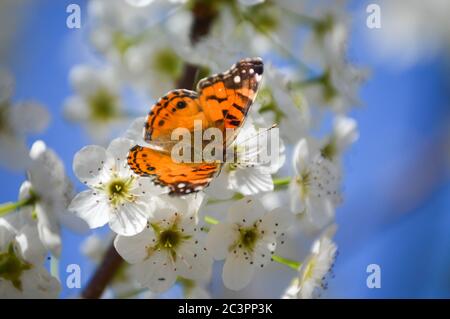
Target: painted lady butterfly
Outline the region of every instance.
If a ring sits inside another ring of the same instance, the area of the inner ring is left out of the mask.
[[[259,58],[246,58],[233,65],[228,71],[205,78],[199,81],[197,85],[197,92],[181,89],[171,91],[160,99],[152,108],[147,117],[144,130],[144,139],[151,147],[146,147],[137,145],[130,149],[128,156],[128,163],[131,169],[138,175],[152,177],[156,184],[169,187],[171,195],[183,195],[201,190],[208,185],[221,167],[221,163],[214,162],[190,163],[180,163],[172,161],[170,149],[172,130],[181,127],[194,131],[194,121],[201,120],[203,128],[215,127],[221,130],[225,144],[229,145],[230,137],[226,140],[225,133],[228,128],[234,129],[235,134],[242,126],[245,120],[249,109],[255,99],[263,72],[263,61]],[[235,139],[236,134],[231,138]]]

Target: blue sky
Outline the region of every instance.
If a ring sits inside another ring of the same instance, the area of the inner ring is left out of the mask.
[[[340,227],[336,240],[340,248],[340,254],[335,270],[336,278],[330,282],[329,296],[342,297],[450,297],[450,236],[448,230],[450,226],[450,184],[448,180],[448,161],[444,156],[444,139],[447,135],[450,116],[448,89],[448,66],[443,55],[401,71],[395,67],[395,61],[386,62],[377,58],[368,48],[365,28],[354,23],[350,51],[351,60],[371,68],[371,76],[360,92],[364,105],[351,113],[359,121],[360,139],[345,157],[344,204],[338,209],[338,223]],[[12,47],[10,59],[6,64],[16,78],[15,100],[35,99],[47,106],[52,115],[51,125],[44,133],[28,138],[29,146],[36,139],[42,139],[61,156],[72,180],[76,181],[71,169],[73,154],[90,141],[80,127],[66,122],[62,116],[62,101],[72,93],[67,76],[72,65],[81,62],[70,43],[79,31],[66,28],[66,6],[74,1],[42,1],[36,2],[28,13]],[[62,278],[67,264],[76,263],[81,266],[83,284],[87,281],[91,266],[78,250],[83,237],[64,230],[64,244],[60,267]],[[0,195],[0,202],[14,201],[25,174],[0,170],[0,177],[3,186]],[[367,264],[378,263],[382,269],[382,289],[367,289],[365,282]],[[359,24],[366,7],[356,2],[351,8]],[[64,288],[62,296],[78,295],[77,291]],[[85,1],[76,1],[85,13]],[[79,191],[82,185],[76,184]]]

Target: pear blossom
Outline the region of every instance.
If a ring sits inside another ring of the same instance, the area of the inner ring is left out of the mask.
[[[314,242],[309,255],[304,261],[300,267],[298,276],[288,288],[283,296],[284,299],[308,299],[317,297],[321,289],[327,287],[324,281],[326,276],[331,270],[334,264],[337,253],[337,247],[332,238],[336,230],[336,225],[332,225],[327,228],[319,239]]]
[[[277,208],[269,212],[267,212],[260,202],[255,197],[247,197],[232,204],[229,209],[226,221],[224,221],[212,226],[207,236],[206,247],[215,260],[220,260],[225,259],[225,263],[223,268],[222,277],[225,287],[234,290],[239,290],[245,288],[250,282],[256,269],[262,268],[271,260],[271,256],[276,247],[278,238],[282,237],[292,221],[292,215],[287,212],[282,208]]]
[[[237,136],[235,142],[229,147],[234,149],[234,158],[230,161],[226,161],[221,169],[221,172],[206,190],[206,193],[217,199],[226,199],[232,197],[236,192],[245,195],[253,195],[262,192],[268,192],[274,189],[272,177],[284,163],[285,158],[284,153],[284,145],[281,140],[276,141],[272,139],[271,129],[258,129],[251,123],[247,122]],[[273,143],[279,142],[277,150],[275,150],[276,154],[271,154],[268,150],[268,142]],[[274,139],[279,137],[274,134]]]
[[[336,164],[323,157],[317,144],[313,140],[301,139],[295,148],[293,158],[295,175],[292,179],[289,186],[289,191],[291,199],[291,209],[294,214],[305,214],[309,221],[314,225],[320,229],[328,224],[333,220],[335,212],[335,206],[340,203],[340,170]]]
[[[16,229],[4,219],[0,219],[0,298],[16,299],[31,298],[57,298],[60,290],[60,285],[57,279],[51,276],[43,266],[46,250],[38,239],[37,229],[29,225],[24,226],[20,229]]]
[[[323,157],[329,160],[334,161],[338,161],[346,149],[359,138],[359,133],[357,128],[357,124],[355,120],[349,117],[343,116],[335,116],[333,123],[333,131],[329,137],[325,140],[323,145],[321,148],[321,153]]]
[[[158,208],[149,220],[145,229],[137,235],[129,237],[118,235],[114,242],[117,251],[126,261],[132,264],[137,281],[143,286],[148,287],[152,292],[159,293],[166,291],[176,282],[177,276],[195,280],[207,280],[211,273],[212,259],[207,252],[202,243],[201,238],[200,228],[197,224],[197,214],[198,205],[194,204],[195,195],[187,199],[173,198],[157,199]]]
[[[61,224],[79,232],[87,231],[87,226],[84,221],[73,215],[68,212],[67,207],[73,196],[73,190],[71,182],[66,174],[63,162],[53,150],[47,147],[43,141],[38,140],[32,146],[30,153],[31,162],[27,171],[27,180],[21,184],[19,195],[19,202],[23,203],[16,214],[10,217],[11,222],[19,227],[25,224],[31,225],[37,228],[38,232],[39,238],[43,244],[54,256],[59,257],[61,250],[61,237],[60,232]]]
[[[316,15],[313,19],[312,28],[312,32],[309,39],[305,45],[305,60],[317,67],[321,68],[321,74],[312,78],[315,80],[306,79],[303,89],[305,96],[311,105],[320,106],[328,106],[333,110],[340,113],[344,112],[353,106],[360,105],[361,103],[358,96],[358,91],[361,84],[367,77],[367,70],[355,66],[349,63],[346,55],[349,30],[349,18],[345,11],[345,0],[330,3],[326,6],[317,6],[316,11],[318,11]]]
[[[118,130],[127,122],[127,116],[124,110],[123,102],[120,95],[120,82],[116,73],[113,68],[108,67],[103,69],[98,69],[85,65],[79,65],[72,68],[70,75],[70,81],[76,93],[76,94],[66,99],[64,106],[64,114],[68,120],[79,123],[84,126],[90,136],[97,142],[104,142],[111,135],[113,131]]]
[[[28,150],[25,140],[28,133],[37,133],[41,132],[47,127],[50,117],[46,109],[41,105],[35,102],[27,101],[16,103],[12,103],[12,97],[14,86],[14,81],[10,74],[3,70],[0,70],[0,147],[2,151],[0,153],[0,165],[15,170],[26,168],[29,163]]]
[[[90,189],[77,194],[70,204],[69,209],[87,222],[90,228],[100,227],[108,223],[113,231],[124,236],[131,236],[139,233],[146,227],[148,219],[154,211],[153,198],[165,192],[160,188],[154,185],[149,178],[144,178],[136,175],[132,172],[127,163],[128,150],[134,145],[134,141],[124,138],[117,138],[111,142],[107,149],[93,145],[82,148],[74,157],[73,168],[75,174],[81,182],[87,185]]]

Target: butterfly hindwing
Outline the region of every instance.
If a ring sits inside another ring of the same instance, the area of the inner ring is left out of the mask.
[[[153,177],[156,184],[163,186],[169,187],[171,195],[180,195],[192,193],[201,190],[208,185],[214,176],[218,171],[220,167],[218,163],[177,163],[172,160],[170,154],[165,153],[145,147],[137,145],[130,149],[128,156],[128,163],[131,169],[139,175]]]

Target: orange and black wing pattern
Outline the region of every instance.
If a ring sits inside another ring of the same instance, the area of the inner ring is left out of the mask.
[[[175,144],[171,139],[172,131],[177,128],[185,128],[192,132],[194,128],[194,122],[200,120],[202,124],[202,129],[213,127],[219,128],[222,132],[225,146],[232,142],[245,121],[248,111],[256,96],[263,72],[263,61],[259,58],[248,58],[238,62],[225,72],[200,80],[197,86],[197,92],[182,89],[171,91],[154,104],[147,117],[144,130],[144,139],[150,147],[135,145],[128,154],[128,165],[138,175],[151,177],[156,184],[169,187],[171,195],[182,195],[199,191],[208,185],[220,169],[220,163],[181,163],[173,161],[171,157],[171,147]],[[226,139],[226,132],[229,128],[233,130],[232,138]]]
[[[147,147],[137,145],[130,149],[128,159],[128,163],[131,169],[138,175],[154,178],[154,183],[161,186],[168,187],[170,190],[169,194],[174,195],[183,195],[199,191],[208,185],[218,170],[220,164],[216,163],[177,163],[172,160],[170,154],[157,151]]]
[[[263,73],[263,61],[259,58],[248,58],[238,62],[225,72],[205,78],[198,82],[197,89],[199,96],[199,103],[202,107],[206,117],[218,127],[222,126],[224,131],[227,129],[234,129],[234,138],[245,121],[249,109],[255,99]]]

